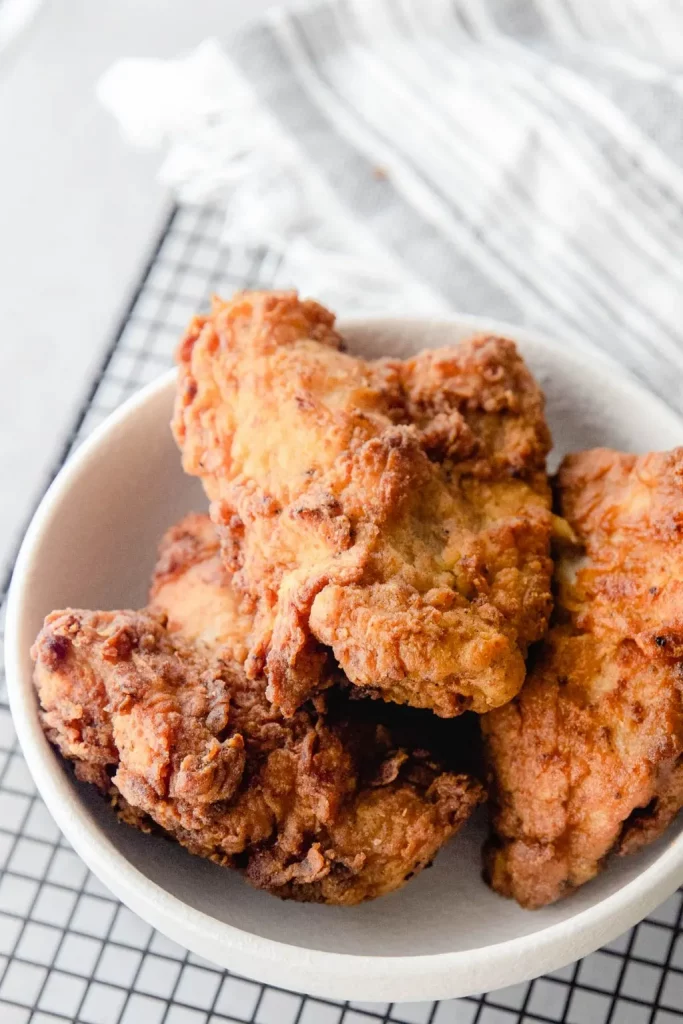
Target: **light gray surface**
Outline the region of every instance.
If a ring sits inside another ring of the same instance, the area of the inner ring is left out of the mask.
[[[0,379],[4,383],[0,410],[0,567],[5,566],[24,522],[45,481],[118,318],[170,201],[155,181],[158,154],[133,152],[120,139],[114,121],[100,109],[94,98],[94,84],[102,72],[120,56],[172,56],[212,34],[224,38],[246,20],[270,6],[269,0],[128,0],[97,4],[89,0],[46,0],[36,19],[0,62]]]

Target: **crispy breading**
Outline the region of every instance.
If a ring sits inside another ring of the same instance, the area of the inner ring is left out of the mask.
[[[646,655],[669,659],[683,657],[683,449],[641,456],[619,455],[605,448],[565,459],[560,478],[564,513],[580,537],[587,538],[588,563],[581,572],[575,600],[581,604],[576,613],[577,626],[598,636],[617,635],[632,638]]]
[[[200,641],[226,660],[243,664],[247,656],[254,612],[253,602],[233,588],[220,556],[220,542],[209,516],[205,514],[190,514],[168,530],[162,539],[149,596],[149,609],[166,615],[168,633],[179,635],[192,642]]]
[[[292,293],[248,292],[226,302],[215,300],[212,315],[194,319],[177,353],[180,368],[174,427],[186,472],[200,476],[212,504],[212,516],[222,533],[224,562],[236,589],[254,602],[256,614],[246,671],[267,675],[269,697],[288,715],[327,681],[331,654],[353,685],[388,700],[429,708],[447,718],[469,708],[482,712],[510,700],[523,683],[526,647],[543,634],[550,609],[549,494],[544,468],[549,441],[541,393],[511,341],[480,336],[459,347],[407,360],[368,362],[344,352],[331,312]]]
[[[560,470],[557,485],[559,508],[576,540],[576,546],[563,546],[557,565],[558,600],[554,626],[535,655],[525,686],[514,701],[482,718],[494,788],[494,834],[485,857],[492,887],[529,908],[551,903],[597,875],[611,853],[628,853],[659,837],[683,804],[683,616],[680,603],[683,573],[683,449],[640,456],[599,449],[566,457]]]
[[[385,726],[346,711],[348,703],[336,688],[286,719],[266,700],[264,679],[248,680],[239,662],[251,620],[242,603],[222,579],[221,559],[208,517],[190,516],[166,534],[151,591],[152,608],[141,612],[94,612],[67,610],[49,615],[32,651],[46,735],[75,766],[76,775],[111,796],[123,820],[147,831],[158,826],[193,853],[242,870],[251,883],[286,898],[349,905],[391,892],[426,865],[484,797],[481,785],[470,776],[443,771],[425,749],[397,747]]]

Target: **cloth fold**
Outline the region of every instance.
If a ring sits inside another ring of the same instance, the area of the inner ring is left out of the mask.
[[[275,9],[223,46],[213,39],[176,61],[121,60],[100,81],[97,93],[133,145],[166,147],[159,175],[183,203],[217,202],[225,208],[225,237],[231,244],[268,246],[278,255],[277,285],[297,287],[344,312],[444,313],[448,309],[500,318],[541,329],[560,343],[586,342],[614,356],[681,412],[683,363],[683,77],[683,9],[662,1],[629,0],[609,7],[581,0],[321,0],[294,10]]]
[[[43,0],[0,0],[0,53],[14,43],[32,21],[41,5]]]

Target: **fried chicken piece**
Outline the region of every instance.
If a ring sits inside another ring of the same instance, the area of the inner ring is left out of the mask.
[[[227,661],[242,661],[252,620],[224,571],[219,553],[220,546],[216,530],[207,514],[189,514],[166,532],[159,546],[159,555],[150,590],[149,612],[165,617],[167,632],[191,643],[201,641],[208,645],[217,656]],[[408,749],[426,748],[432,758],[458,774],[470,774],[482,779],[484,772],[478,714],[468,712],[454,720],[439,718],[428,711],[364,698],[344,685],[345,681],[340,675],[338,691],[326,690],[326,699],[337,711],[342,706],[344,719],[364,727],[369,724],[387,727],[396,745]],[[282,716],[272,705],[260,705],[267,708],[273,721],[283,722]]]
[[[253,625],[254,607],[252,602],[230,585],[230,578],[223,565],[220,555],[220,542],[214,526],[207,514],[189,514],[166,532],[161,542],[149,596],[150,610],[166,616],[167,631],[193,643],[199,641],[225,660],[243,664],[248,654],[248,639]]]
[[[265,680],[248,680],[232,653],[245,650],[239,630],[251,621],[234,593],[219,583],[223,568],[208,518],[194,515],[172,529],[165,538],[152,587],[153,610],[138,612],[57,611],[48,617],[32,651],[44,727],[51,742],[75,765],[76,776],[110,795],[124,821],[148,831],[157,826],[193,853],[242,870],[251,884],[290,899],[350,905],[391,892],[426,865],[484,797],[481,785],[469,776],[442,771],[426,751],[398,748],[383,725],[344,718],[344,699],[332,690],[285,720],[265,697]]]
[[[643,456],[619,455],[605,449],[566,458],[560,480],[565,515],[580,537],[590,538],[587,547],[589,562],[582,570],[576,593],[578,628],[601,636],[617,635],[633,639],[643,653],[651,657],[663,656],[666,663],[683,656],[683,464],[683,449]]]
[[[353,685],[389,700],[453,716],[469,708],[481,712],[508,701],[524,681],[526,646],[543,634],[550,609],[549,494],[544,467],[549,444],[542,395],[511,342],[499,338],[479,337],[459,347],[409,360],[368,362],[345,353],[331,313],[312,301],[300,301],[294,293],[240,293],[230,302],[215,301],[211,315],[193,320],[178,351],[180,373],[173,427],[186,471],[201,478],[212,505],[212,517],[222,534],[224,560],[236,590],[253,602],[256,612],[246,669],[253,677],[266,673],[269,698],[289,715],[329,679],[330,652]]]
[[[637,456],[601,449],[571,455],[564,460],[557,481],[559,504],[577,544],[564,547],[557,564],[558,603],[555,622],[534,661],[522,691],[512,703],[483,717],[482,723],[494,785],[493,837],[485,857],[492,888],[531,909],[553,902],[597,875],[610,855],[633,852],[661,835],[683,804],[683,615],[680,602],[683,574],[683,448],[669,452]]]

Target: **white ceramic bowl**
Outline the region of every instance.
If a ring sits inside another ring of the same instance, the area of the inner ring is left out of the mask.
[[[492,893],[480,878],[480,845],[485,827],[483,814],[437,857],[436,864],[399,893],[354,909],[288,904],[249,887],[238,875],[191,856],[175,845],[119,825],[108,807],[90,788],[78,785],[43,736],[37,716],[28,651],[46,613],[57,607],[123,608],[143,606],[158,539],[165,528],[189,510],[206,506],[199,484],[184,475],[168,426],[175,378],[169,373],[133,397],[81,447],[49,489],[24,540],[11,588],[6,631],[8,685],[14,719],[25,756],[45,802],[68,839],[96,875],[133,910],[172,939],[222,966],[266,982],[332,998],[389,1001],[441,999],[492,990],[553,970],[599,947],[639,920],[683,882],[683,838],[680,826],[673,826],[662,840],[636,857],[617,860],[599,878],[568,899],[542,911],[528,912]],[[367,354],[408,354],[425,347],[454,343],[479,329],[515,337],[546,392],[556,457],[567,451],[603,444],[637,452],[683,444],[683,424],[673,413],[602,357],[569,349],[504,324],[459,317],[450,322],[377,320],[342,324],[352,349]]]

